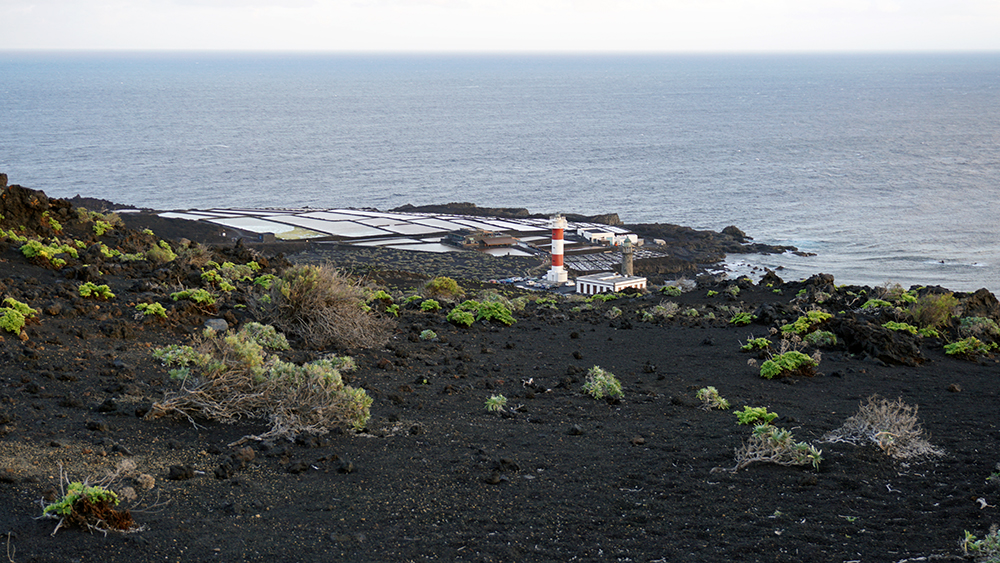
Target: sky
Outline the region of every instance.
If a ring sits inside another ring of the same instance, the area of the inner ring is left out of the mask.
[[[1000,0],[0,0],[0,50],[134,50],[385,52],[803,52],[1000,51]]]

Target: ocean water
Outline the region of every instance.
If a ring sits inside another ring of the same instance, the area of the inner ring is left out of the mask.
[[[940,285],[967,292],[983,287],[1000,294],[1000,54],[644,56],[516,56],[0,53],[0,169],[14,182],[63,198],[78,194],[156,209],[285,206],[392,208],[401,205],[469,201],[485,206],[525,207],[534,212],[618,213],[626,223],[663,222],[716,230],[735,224],[760,242],[794,245],[817,256],[739,256],[731,259],[774,268],[787,280],[822,272],[834,274],[839,283]]]

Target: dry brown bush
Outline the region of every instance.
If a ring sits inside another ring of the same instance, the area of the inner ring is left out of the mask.
[[[329,266],[297,265],[286,269],[270,289],[269,300],[262,300],[257,309],[260,317],[284,332],[302,338],[307,345],[322,348],[337,346],[345,348],[369,348],[381,346],[386,342],[395,323],[392,319],[374,314],[363,307],[365,296],[361,283],[342,274]]]
[[[916,415],[918,407],[905,404],[899,399],[892,401],[874,395],[861,405],[858,412],[847,420],[841,427],[823,435],[822,442],[845,442],[857,445],[861,443],[873,443],[890,456],[899,459],[944,455],[943,451],[930,444],[924,437]]]
[[[350,369],[354,362],[345,362],[343,358],[325,359],[301,365],[285,362],[265,351],[260,337],[263,332],[244,329],[236,333],[231,332],[221,335],[209,332],[195,340],[194,346],[170,346],[157,350],[156,355],[168,365],[183,366],[171,372],[173,377],[182,380],[181,390],[166,394],[164,400],[153,404],[146,418],[153,419],[175,412],[186,416],[193,421],[195,416],[231,423],[243,418],[268,418],[272,425],[271,429],[263,435],[246,437],[235,444],[251,439],[257,440],[302,434],[324,434],[332,427],[346,425],[362,429],[367,422],[372,401],[363,389],[344,385],[340,371]]]

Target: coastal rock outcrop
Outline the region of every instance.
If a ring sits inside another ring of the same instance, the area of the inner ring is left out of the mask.
[[[891,365],[919,366],[926,360],[922,354],[916,337],[907,333],[888,329],[860,317],[847,317],[833,319],[825,328],[838,336],[846,346],[848,351],[853,354],[863,354]]]

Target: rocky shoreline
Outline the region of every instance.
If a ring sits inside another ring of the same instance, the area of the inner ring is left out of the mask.
[[[962,560],[965,531],[983,538],[1000,520],[1000,429],[996,420],[1000,366],[989,348],[999,342],[1000,302],[988,291],[961,293],[934,286],[916,288],[839,286],[828,274],[790,282],[771,271],[758,282],[699,277],[648,293],[617,296],[611,300],[555,299],[482,281],[539,266],[528,259],[500,259],[468,253],[459,257],[334,245],[321,254],[311,245],[202,244],[183,222],[141,223],[143,214],[122,214],[123,223],[26,188],[4,185],[0,205],[0,292],[10,310],[20,303],[33,310],[18,330],[0,330],[0,503],[0,525],[11,561],[101,560],[268,561],[606,561],[867,561]],[[160,347],[194,342],[208,320],[234,331],[262,318],[264,289],[253,281],[303,262],[327,262],[366,279],[371,313],[392,327],[384,344],[318,347],[292,334],[289,349],[272,353],[296,366],[338,354],[352,357],[358,368],[342,377],[372,397],[371,418],[361,430],[336,425],[319,432],[229,446],[268,429],[269,419],[251,416],[228,424],[204,417],[147,417],[153,405],[182,386],[152,353]],[[95,531],[40,518],[43,505],[58,501],[73,479],[114,488],[136,524],[131,533]],[[853,443],[832,438],[874,395],[908,406],[930,448],[906,458],[887,437]],[[817,464],[761,461],[740,467],[738,452],[753,444],[753,430],[732,413],[757,406],[777,415],[772,424],[822,453]],[[709,233],[652,225],[644,236],[684,240],[676,264],[705,264],[702,258],[748,242],[741,232]],[[468,299],[508,303],[514,323],[478,319],[467,327],[448,320],[449,310]],[[818,363],[768,380],[761,367],[785,348],[798,350]],[[617,376],[623,396],[597,400],[582,389],[595,365]],[[455,277],[465,295],[440,297],[441,311],[426,306],[429,278]],[[731,403],[729,411],[708,407],[697,395],[710,386]],[[986,350],[957,355],[944,348],[975,335]],[[172,296],[198,288],[214,296],[214,304]],[[243,266],[254,272],[249,279],[220,277]],[[505,408],[490,412],[486,402],[504,396]],[[762,339],[769,348],[741,349]],[[155,303],[165,315],[145,314]]]

